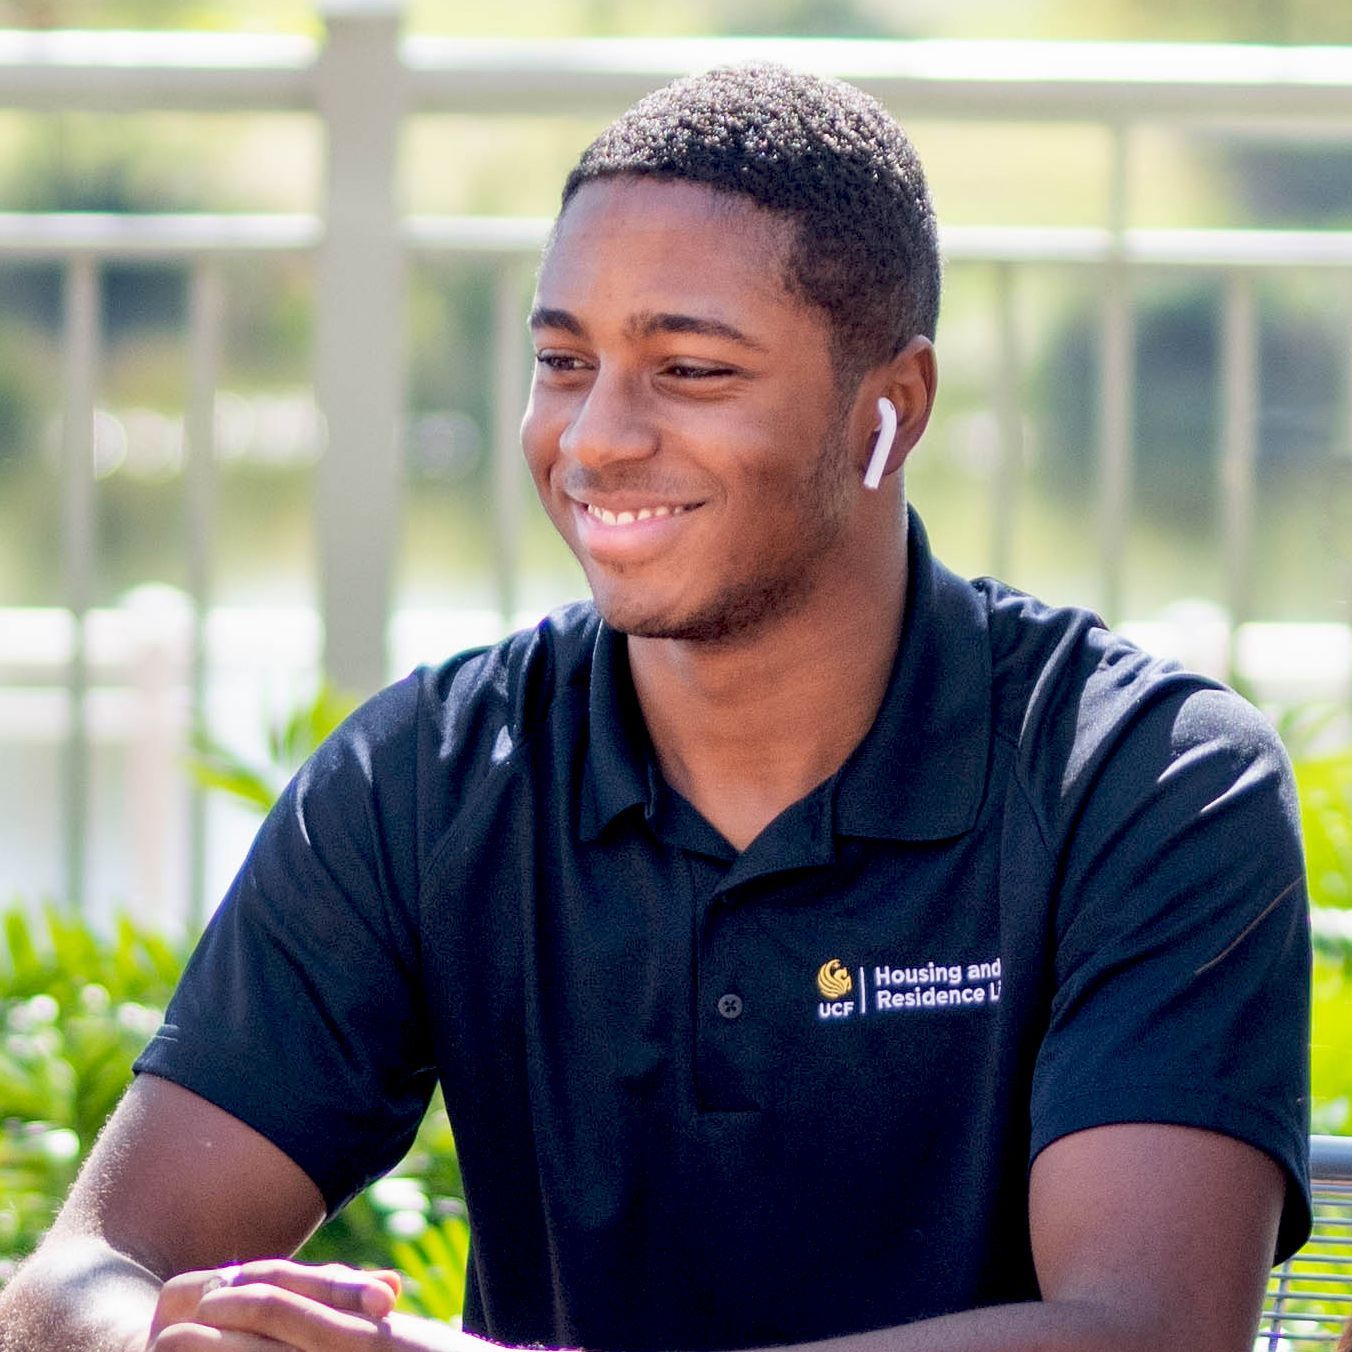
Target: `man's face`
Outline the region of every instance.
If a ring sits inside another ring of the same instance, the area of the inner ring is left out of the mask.
[[[582,564],[600,611],[613,626],[638,636],[710,640],[749,635],[769,620],[797,608],[813,594],[826,569],[847,566],[844,536],[857,478],[845,457],[844,403],[833,376],[825,317],[783,286],[787,227],[748,202],[692,184],[618,178],[587,184],[569,202],[542,267],[531,321],[538,362],[522,433],[526,456],[544,507]]]

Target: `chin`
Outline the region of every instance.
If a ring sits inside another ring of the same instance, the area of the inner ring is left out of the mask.
[[[599,612],[610,627],[633,637],[704,643],[734,643],[756,637],[770,623],[794,613],[806,599],[807,589],[799,579],[759,579],[731,588],[702,605],[656,607],[594,589],[594,598]]]
[[[601,616],[611,628],[634,637],[653,638],[683,638],[690,624],[677,612],[664,612],[635,602],[594,593],[594,600]]]

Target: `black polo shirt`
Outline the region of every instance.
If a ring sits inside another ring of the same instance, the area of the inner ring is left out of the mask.
[[[935,563],[913,519],[907,616],[899,658],[875,725],[839,772],[781,815],[740,855],[662,779],[635,702],[623,640],[580,604],[499,645],[414,674],[368,703],[314,756],[270,815],[138,1068],[178,1081],[255,1127],[299,1163],[335,1209],[406,1150],[435,1078],[444,1083],[469,1201],[473,1247],[465,1326],[500,1340],[622,1349],[724,1348],[800,1341],[1037,1295],[1026,1213],[1029,1162],[1055,1138],[1121,1120],[1189,1124],[1235,1135],[1272,1155],[1290,1179],[1279,1249],[1287,1254],[1306,1236],[1308,936],[1294,798],[1283,753],[1267,722],[1228,690],[1142,654],[1083,611],[1055,610],[988,580],[966,583]]]

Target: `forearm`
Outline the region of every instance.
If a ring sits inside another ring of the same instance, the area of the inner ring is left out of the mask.
[[[1140,1315],[1127,1315],[1101,1305],[1068,1301],[1048,1301],[996,1306],[962,1312],[900,1326],[797,1345],[792,1352],[1175,1352],[1221,1352],[1211,1341],[1185,1336],[1176,1338],[1147,1323]],[[1236,1352],[1248,1352],[1249,1344]]]
[[[0,1352],[143,1352],[161,1284],[149,1270],[95,1238],[49,1242],[27,1261],[0,1293]]]

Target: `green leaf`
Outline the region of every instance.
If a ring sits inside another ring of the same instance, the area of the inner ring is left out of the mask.
[[[431,1226],[416,1240],[394,1240],[391,1249],[397,1265],[410,1280],[402,1303],[410,1312],[445,1321],[460,1317],[463,1308],[469,1241],[468,1224],[462,1216],[450,1215]]]
[[[1295,766],[1311,900],[1315,906],[1345,908],[1352,907],[1352,749],[1337,754],[1298,761]]]
[[[290,778],[354,709],[358,700],[324,679],[312,699],[296,708],[284,720],[268,729],[266,739],[269,763],[266,767],[256,766],[207,734],[195,736],[188,769],[197,783],[206,789],[220,792],[266,814]]]
[[[281,789],[269,774],[252,766],[221,744],[204,735],[193,740],[193,752],[188,761],[188,769],[193,779],[203,788],[220,792],[264,813],[268,812]]]
[[[351,713],[357,705],[355,697],[338,689],[325,679],[321,684],[313,700],[297,709],[270,737],[269,743],[274,762],[292,774]]]
[[[40,970],[41,965],[28,917],[23,910],[16,908],[5,913],[4,928],[8,970],[6,974],[14,986],[23,986]]]

